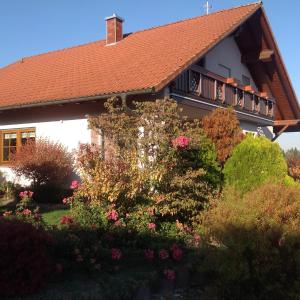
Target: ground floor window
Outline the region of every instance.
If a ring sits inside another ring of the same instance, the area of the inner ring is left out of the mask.
[[[0,160],[1,163],[8,163],[11,159],[12,154],[16,152],[21,146],[25,144],[29,141],[35,141],[36,134],[35,132],[35,128],[25,128],[21,129],[18,129],[0,130],[0,143],[1,147]]]

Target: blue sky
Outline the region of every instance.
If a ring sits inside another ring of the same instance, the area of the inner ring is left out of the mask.
[[[4,0],[0,0],[0,68],[20,58],[101,39],[105,37],[105,27],[104,18],[115,12],[125,19],[125,32],[130,32],[179,20],[203,14],[204,0],[111,0]],[[297,94],[300,95],[300,67],[298,54],[300,49],[299,21],[300,1],[296,0],[281,1],[277,0],[265,0],[264,5],[266,11]],[[298,134],[285,134],[278,140],[283,148],[300,147],[300,133]],[[212,11],[244,4],[251,2],[242,0],[210,0],[213,7]]]

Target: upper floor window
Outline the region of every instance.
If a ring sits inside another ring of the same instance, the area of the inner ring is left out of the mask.
[[[231,68],[228,67],[222,64],[217,65],[219,66],[220,75],[226,78],[230,78],[231,76]]]
[[[0,161],[2,163],[7,163],[11,160],[12,154],[16,153],[21,146],[26,144],[29,141],[35,141],[35,129],[33,128],[26,128],[24,129],[18,129],[0,130],[0,146],[1,144]]]
[[[242,76],[242,83],[247,86],[250,85],[251,85],[251,81],[250,77],[243,75]]]

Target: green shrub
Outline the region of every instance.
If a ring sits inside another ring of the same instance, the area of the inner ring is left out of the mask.
[[[232,155],[225,164],[224,169],[225,181],[226,185],[232,186],[242,193],[250,191],[260,186],[269,181],[283,182],[287,174],[287,165],[283,154],[278,144],[272,142],[266,138],[262,137],[255,137],[248,135],[234,150]]]
[[[300,187],[288,187],[283,184],[266,184],[253,192],[246,194],[243,199],[231,189],[225,191],[224,199],[215,207],[205,213],[203,219],[203,224],[207,231],[208,239],[213,242],[206,263],[208,268],[215,276],[219,289],[220,299],[296,299],[299,292],[300,281]]]
[[[87,204],[77,199],[76,199],[72,205],[71,213],[74,218],[79,225],[83,228],[92,228],[93,226],[98,228],[105,229],[107,226],[107,218],[105,210],[101,206],[99,203]]]

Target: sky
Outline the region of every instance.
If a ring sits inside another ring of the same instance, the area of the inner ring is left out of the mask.
[[[0,68],[23,57],[24,57],[103,39],[105,35],[105,17],[116,13],[125,19],[124,32],[131,32],[204,14],[204,8],[205,0],[83,0],[0,0]],[[300,96],[300,66],[298,54],[300,50],[299,18],[300,0],[265,0],[264,5],[266,11],[297,95]],[[211,0],[212,12],[218,10],[246,4],[254,1],[234,0]],[[283,134],[278,140],[281,146],[285,149],[296,147],[300,148],[300,133],[294,134]]]

